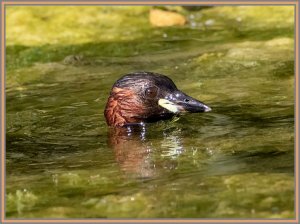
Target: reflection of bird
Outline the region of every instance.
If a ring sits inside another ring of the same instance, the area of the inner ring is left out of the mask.
[[[112,148],[115,156],[115,158],[120,167],[126,174],[144,178],[151,177],[155,176],[155,168],[152,163],[151,157],[152,147],[146,143],[144,139],[145,131],[145,127],[140,126],[141,131],[138,126],[134,126],[134,127],[110,129],[109,136],[109,144]]]
[[[109,144],[113,151],[116,160],[124,174],[140,178],[152,178],[159,175],[164,170],[170,170],[177,167],[177,157],[184,152],[184,146],[182,143],[180,133],[181,129],[167,130],[167,134],[164,130],[161,135],[154,139],[147,139],[147,125],[144,126],[129,126],[126,128],[112,128],[109,132]],[[164,159],[157,159],[159,153],[159,157],[163,157]]]
[[[172,80],[166,76],[149,72],[137,72],[135,73],[127,74],[114,83],[109,97],[106,106],[104,114],[108,125],[111,126],[122,126],[130,124],[138,124],[146,122],[152,122],[170,118],[177,114],[188,112],[194,113],[199,112],[209,112],[211,109],[203,103],[193,98],[178,90]]]

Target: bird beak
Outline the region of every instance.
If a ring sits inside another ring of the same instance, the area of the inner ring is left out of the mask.
[[[167,97],[159,99],[158,104],[162,107],[173,113],[177,113],[175,114],[187,112],[191,113],[206,112],[212,111],[210,110],[212,109],[203,103],[185,94],[182,92],[178,91],[174,94],[168,95]]]

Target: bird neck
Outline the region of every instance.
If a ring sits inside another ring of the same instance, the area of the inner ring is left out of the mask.
[[[104,114],[108,125],[111,126],[123,126],[129,123],[136,123],[143,122],[140,115],[144,113],[145,109],[143,104],[135,93],[135,92],[129,89],[125,89],[114,87],[111,92],[110,96],[108,100]]]

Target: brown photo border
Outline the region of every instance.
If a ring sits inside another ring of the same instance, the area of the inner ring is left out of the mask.
[[[1,38],[1,125],[1,192],[1,223],[156,223],[221,223],[299,223],[299,138],[298,140],[299,133],[299,51],[299,1],[284,0],[278,1],[183,1],[129,1],[73,1],[48,1],[1,1],[1,29],[2,33]],[[119,5],[185,5],[282,5],[293,6],[295,7],[294,24],[295,29],[294,33],[295,47],[295,91],[295,130],[295,155],[295,171],[294,175],[295,187],[295,219],[185,219],[181,218],[177,219],[93,219],[12,219],[5,219],[5,137],[5,6],[20,5],[24,6],[37,5]]]

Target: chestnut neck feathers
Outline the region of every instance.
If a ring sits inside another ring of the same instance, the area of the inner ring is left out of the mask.
[[[123,89],[116,87],[115,86],[112,90],[106,106],[105,113],[106,120],[109,126],[124,126],[125,124],[132,123],[138,123],[142,121],[138,118],[138,113],[143,113],[144,109],[143,107],[143,103],[141,103],[136,93],[128,89]]]

